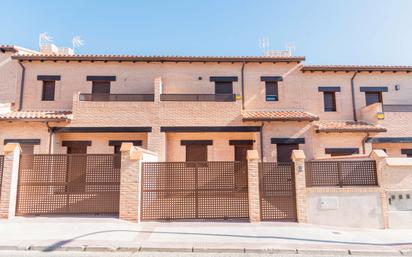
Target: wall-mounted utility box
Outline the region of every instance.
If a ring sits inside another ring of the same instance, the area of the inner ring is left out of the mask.
[[[412,211],[412,191],[389,191],[391,192],[387,192],[387,198],[390,212],[391,211]]]

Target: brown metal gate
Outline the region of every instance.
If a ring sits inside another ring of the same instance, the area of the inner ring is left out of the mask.
[[[17,206],[16,215],[35,215],[58,214],[118,214],[119,208],[120,186],[120,155],[106,154],[58,154],[52,155],[41,154],[37,155],[22,155],[20,163]]]
[[[4,160],[4,156],[2,155],[0,155],[0,198],[1,200],[2,182],[3,174]]]
[[[142,176],[142,193],[141,220],[163,220],[186,219],[245,219],[249,218],[248,203],[247,168],[246,162],[150,162],[143,163]]]
[[[260,197],[261,219],[263,221],[297,221],[296,207],[295,186],[294,171],[294,167],[293,163],[270,163],[266,162],[264,163],[260,163],[259,167],[260,183]]]

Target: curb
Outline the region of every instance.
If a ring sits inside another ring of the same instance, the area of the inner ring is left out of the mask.
[[[362,250],[358,249],[354,250],[348,249],[349,250],[341,249],[304,249],[282,248],[198,248],[194,247],[180,248],[142,247],[116,247],[94,246],[63,246],[55,248],[50,248],[50,246],[34,245],[0,245],[0,251],[40,251],[45,252],[62,251],[85,252],[128,252],[132,253],[141,252],[186,252],[209,253],[246,253],[269,254],[285,254],[314,255],[329,255],[333,256],[337,255],[370,256],[412,256],[412,249],[394,250]]]

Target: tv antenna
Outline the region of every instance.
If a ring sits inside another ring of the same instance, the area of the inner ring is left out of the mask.
[[[262,50],[264,54],[265,53],[269,46],[269,38],[267,37],[262,37],[260,38],[259,39],[259,46]]]
[[[40,32],[39,39],[39,47],[49,45],[52,41],[52,37],[50,36],[45,32],[41,33]]]
[[[74,36],[72,40],[72,45],[73,53],[76,47],[77,47],[77,48],[84,45],[84,40],[82,40],[80,36]]]

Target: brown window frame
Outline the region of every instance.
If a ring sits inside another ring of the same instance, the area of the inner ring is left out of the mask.
[[[336,104],[336,93],[332,91],[324,91],[323,93],[324,111],[325,112],[335,112],[337,111]],[[328,101],[327,97],[331,97],[330,102]],[[329,107],[329,102],[332,105],[330,106]]]
[[[265,100],[268,101],[279,101],[279,95],[278,86],[278,82],[276,81],[265,81]]]
[[[353,147],[355,148],[325,148],[325,154],[329,154],[332,156],[330,157],[345,156],[349,156],[355,154],[359,154],[359,148]]]
[[[365,92],[365,102],[366,106],[368,106],[375,103],[383,103],[383,95],[381,91],[367,91],[369,92]],[[370,95],[378,95],[378,101],[374,101],[368,100],[368,96],[372,96]]]
[[[42,91],[42,101],[54,101],[55,99],[55,93],[56,81],[54,80],[43,80]]]
[[[186,162],[207,162],[208,160],[208,151],[207,144],[187,144],[186,147],[186,152],[185,154]],[[193,156],[189,155],[193,153],[194,153],[193,149],[189,149],[193,147],[202,148],[203,148],[204,152],[205,150],[204,155],[205,159],[199,160],[193,159]]]

